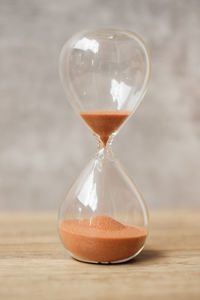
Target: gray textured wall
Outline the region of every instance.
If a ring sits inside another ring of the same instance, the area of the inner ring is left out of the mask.
[[[150,88],[134,117],[129,121],[116,138],[114,145],[115,152],[137,183],[149,206],[192,206],[199,205],[200,173],[200,51],[200,1],[196,0],[142,0],[138,1],[96,0],[74,1],[60,0],[0,0],[0,209],[56,209],[68,186],[95,150],[95,141],[80,119],[74,113],[68,103],[58,77],[58,59],[60,50],[65,41],[75,32],[92,26],[119,27],[130,29],[140,34],[149,46],[152,58],[152,72]]]

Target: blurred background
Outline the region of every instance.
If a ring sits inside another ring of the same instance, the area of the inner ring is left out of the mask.
[[[58,71],[58,61],[61,48],[67,39],[81,29],[93,27],[114,27],[128,29],[136,32],[143,37],[150,50],[152,62],[152,75],[149,89],[133,118],[128,121],[114,141],[113,149],[137,184],[149,207],[161,207],[200,206],[200,87],[200,1],[196,0],[122,0],[72,0],[0,0],[0,209],[24,210],[57,209],[68,187],[75,177],[88,161],[96,149],[95,139],[69,105],[60,82]]]

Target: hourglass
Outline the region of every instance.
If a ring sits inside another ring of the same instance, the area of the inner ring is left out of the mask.
[[[146,91],[150,74],[150,60],[147,48],[139,36],[129,31],[108,29],[99,29],[93,31],[81,32],[70,39],[63,47],[60,58],[60,71],[61,79],[69,100],[75,110],[95,136],[97,143],[97,151],[70,187],[59,211],[58,223],[59,233],[62,241],[69,254],[75,259],[86,262],[107,264],[125,262],[136,256],[143,248],[148,232],[148,212],[142,196],[124,168],[112,152],[112,142],[121,127],[135,111]]]

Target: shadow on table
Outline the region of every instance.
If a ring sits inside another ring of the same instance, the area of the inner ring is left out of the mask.
[[[162,257],[164,252],[160,250],[152,249],[146,249],[144,250],[136,257],[126,263],[127,264],[135,264],[145,262],[145,263],[149,261],[149,262],[153,262],[157,260],[158,258],[159,260],[161,256]]]
[[[140,264],[145,263],[145,264],[149,263],[150,264],[154,263],[159,259],[164,256],[164,251],[153,249],[145,249],[136,257],[129,261],[121,263],[113,264],[112,263],[108,264],[103,264],[99,263],[98,265],[104,266],[108,266],[112,267],[121,265],[126,264],[124,265]],[[98,264],[88,263],[86,264],[96,265]],[[79,260],[74,258],[74,260],[80,261]],[[85,261],[84,263],[86,263]]]

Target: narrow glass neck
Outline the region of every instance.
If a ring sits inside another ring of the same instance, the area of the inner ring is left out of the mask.
[[[110,135],[110,136],[105,146],[104,144],[98,135],[94,133],[95,138],[97,143],[97,149],[95,155],[100,158],[104,159],[105,158],[113,159],[114,157],[114,155],[112,151],[112,145],[115,135],[115,134]]]

